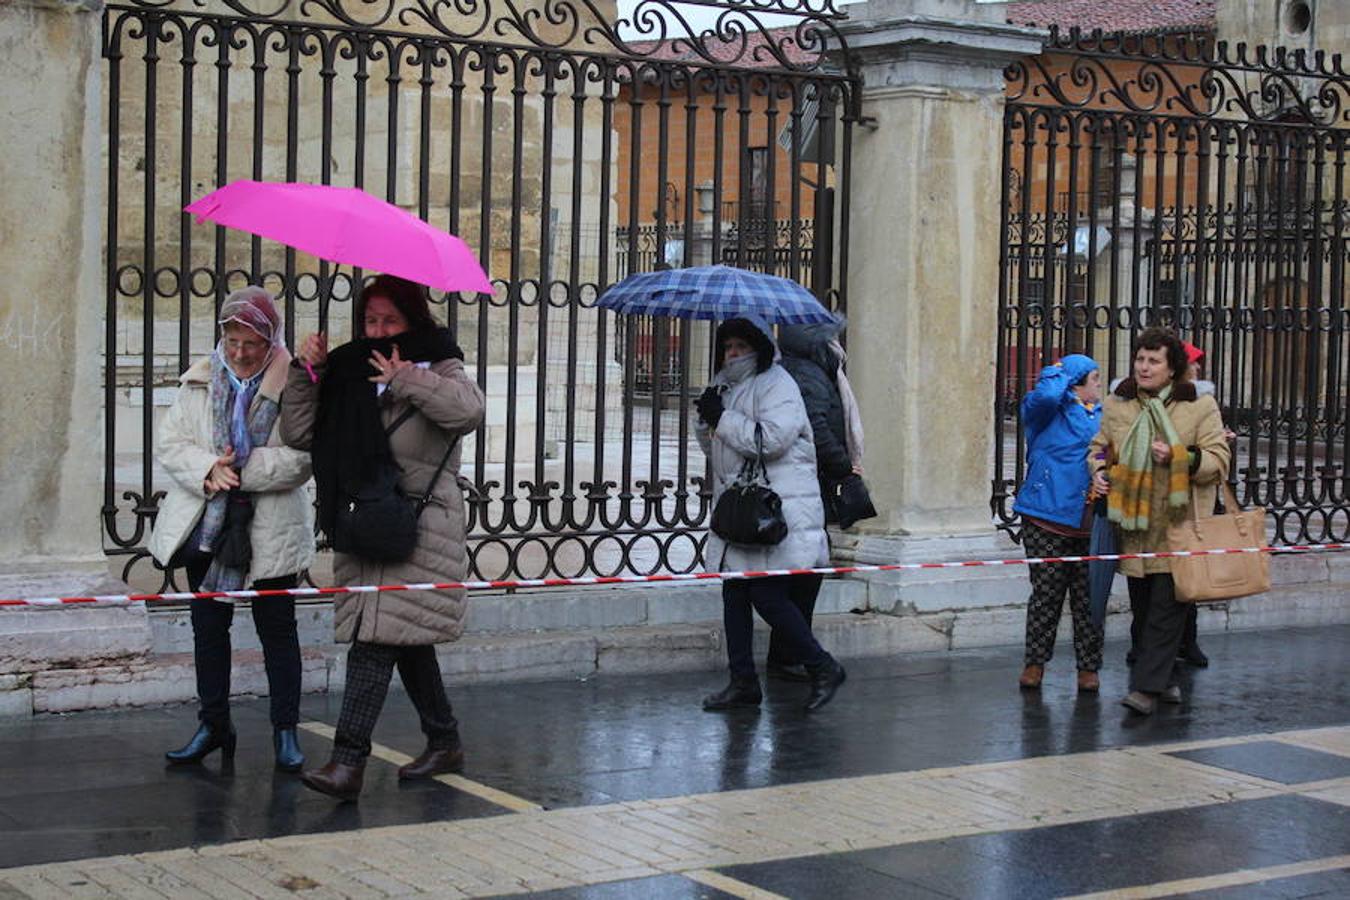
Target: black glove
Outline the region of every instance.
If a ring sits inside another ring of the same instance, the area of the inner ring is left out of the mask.
[[[710,428],[715,429],[724,411],[722,395],[716,387],[710,386],[693,402],[700,417]]]

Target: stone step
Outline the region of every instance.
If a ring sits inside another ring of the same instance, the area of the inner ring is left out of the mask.
[[[460,641],[437,649],[448,685],[490,682],[585,679],[593,676],[717,670],[725,666],[720,617],[703,620],[617,627],[579,627],[501,632],[471,632]],[[0,675],[0,716],[193,702],[196,694],[191,652],[151,652],[87,666]],[[823,646],[842,660],[1022,643],[1025,625],[1025,609],[1015,606],[890,615],[873,612],[829,612],[816,616],[815,631]],[[1199,623],[1202,633],[1295,626],[1318,626],[1350,622],[1350,599],[1342,583],[1281,585],[1266,595],[1202,607]],[[331,643],[331,631],[324,628],[326,609],[318,604],[301,607],[303,688],[307,693],[341,689],[345,678],[346,646]],[[237,695],[254,696],[266,694],[266,677],[260,650],[236,649],[232,684]],[[1119,594],[1113,598],[1107,622],[1108,640],[1128,636],[1128,602]],[[756,657],[762,659],[767,648],[768,629],[757,620]],[[236,647],[253,640],[252,627],[242,622],[233,631]],[[1072,630],[1066,616],[1058,632],[1061,647],[1070,644]],[[156,641],[162,640],[168,619],[156,613]],[[837,608],[847,595],[823,595]]]

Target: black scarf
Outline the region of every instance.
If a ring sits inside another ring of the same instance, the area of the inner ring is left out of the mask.
[[[376,350],[388,358],[396,345],[403,360],[434,363],[449,358],[465,359],[448,328],[436,327],[411,331],[386,339],[357,339],[335,349],[329,354],[320,394],[315,436],[312,447],[312,461],[317,493],[319,526],[332,537],[338,503],[374,477],[382,465],[393,460],[376,396],[376,385],[368,380],[378,372],[368,363]]]

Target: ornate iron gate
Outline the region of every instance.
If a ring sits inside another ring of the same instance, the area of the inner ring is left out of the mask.
[[[1343,541],[1350,537],[1350,444],[1346,441],[1347,387],[1350,382],[1346,267],[1350,251],[1350,207],[1347,203],[1346,158],[1350,132],[1350,76],[1335,58],[1216,46],[1194,36],[1088,37],[1053,33],[1045,54],[1009,68],[1004,137],[1004,176],[993,512],[1006,529],[1017,526],[1010,504],[1024,472],[1024,451],[1017,404],[1044,364],[1071,350],[1094,355],[1113,379],[1128,374],[1130,339],[1144,326],[1168,323],[1203,350],[1227,425],[1237,433],[1232,477],[1242,501],[1270,509],[1273,541],[1284,543]]]
[[[712,337],[703,322],[626,329],[594,306],[599,293],[641,257],[639,243],[648,233],[666,264],[687,265],[729,259],[809,281],[836,308],[845,305],[843,267],[832,264],[846,242],[849,147],[857,100],[854,76],[826,64],[826,41],[841,47],[832,0],[709,3],[705,0],[646,0],[634,21],[616,21],[610,5],[592,0],[564,3],[284,0],[255,7],[247,0],[125,0],[108,6],[104,18],[108,127],[105,533],[109,553],[129,556],[123,574],[144,583],[152,574],[143,547],[166,477],[154,464],[154,427],[182,371],[216,341],[215,313],[226,293],[248,282],[264,284],[282,300],[289,344],[316,328],[351,335],[350,299],[363,275],[194,220],[180,211],[186,202],[234,178],[309,181],[361,186],[468,240],[494,278],[494,294],[436,297],[489,401],[488,421],[465,449],[474,485],[470,527],[475,578],[689,570],[698,565],[707,513],[704,463],[692,441],[688,390],[671,400],[662,380],[697,389],[708,375]],[[754,199],[773,197],[782,209],[776,253],[737,252]],[[716,21],[686,30],[697,12]],[[638,371],[638,341],[652,363]]]

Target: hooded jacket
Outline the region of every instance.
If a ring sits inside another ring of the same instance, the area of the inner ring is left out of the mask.
[[[795,380],[801,392],[814,438],[817,462],[817,474],[822,496],[829,496],[831,486],[852,474],[852,464],[848,450],[844,411],[837,383],[839,359],[829,345],[837,336],[840,327],[835,324],[786,326],[780,329],[779,346],[782,355],[780,363]],[[826,504],[827,521],[834,521],[830,505]]]
[[[304,484],[310,479],[310,455],[283,446],[278,423],[264,446],[254,447],[240,475],[241,489],[253,494],[254,514],[249,528],[252,553],[248,582],[292,575],[306,570],[312,561],[315,548],[312,505]],[[205,510],[207,498],[202,484],[218,456],[213,447],[211,403],[209,395],[210,357],[198,361],[181,374],[179,391],[157,430],[157,458],[170,477],[147,548],[159,564],[166,567],[175,553],[188,538]],[[264,374],[254,404],[264,397],[280,403],[291,357],[284,348],[277,348]]]
[[[761,427],[769,486],[779,495],[789,534],[775,546],[752,546],[728,544],[710,530],[705,550],[707,571],[732,571],[811,567],[827,564],[829,554],[817,470],[815,444],[802,395],[791,375],[778,363],[779,353],[768,326],[757,318],[746,317],[753,330],[750,342],[759,356],[761,369],[727,386],[722,394],[723,412],[715,430],[700,419],[695,428],[696,436],[711,464],[713,505],[736,479],[745,461],[756,455],[756,425]],[[716,358],[719,374],[724,371],[720,329]]]
[[[1027,473],[1012,508],[1022,515],[1073,528],[1082,524],[1091,479],[1083,463],[1090,443],[1100,427],[1103,407],[1099,404],[1090,409],[1079,401],[1073,391],[1073,385],[1099,367],[1095,361],[1084,355],[1072,354],[1043,370],[1034,389],[1022,399],[1021,416],[1027,447]]]

